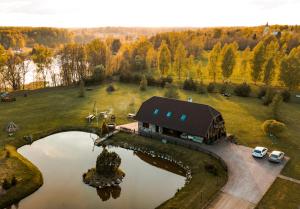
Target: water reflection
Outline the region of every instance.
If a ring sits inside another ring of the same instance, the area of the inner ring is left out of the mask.
[[[121,184],[110,188],[96,189],[87,185],[82,182],[82,173],[95,166],[97,157],[103,148],[95,147],[93,152],[93,141],[88,133],[78,132],[66,132],[50,136],[23,147],[17,150],[24,156],[36,165],[41,171],[43,175],[44,183],[40,189],[20,202],[18,206],[14,206],[11,208],[28,209],[93,209],[97,208],[114,209],[153,209],[174,195],[178,189],[185,185],[185,178],[178,169],[169,163],[150,158],[139,153],[134,154],[132,150],[127,150],[122,148],[110,147],[108,149],[117,153],[123,159],[120,167],[126,174],[126,176]]]
[[[110,199],[112,197],[114,199],[116,199],[120,197],[121,193],[121,187],[119,186],[109,186],[111,187],[99,188],[97,189],[97,193],[100,198],[102,201],[106,201]]]

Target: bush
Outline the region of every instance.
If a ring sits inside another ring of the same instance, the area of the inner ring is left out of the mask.
[[[110,84],[106,89],[107,92],[110,93],[115,91],[116,90],[113,84]]]
[[[185,90],[189,90],[196,91],[197,89],[197,84],[192,80],[194,79],[187,79],[184,81],[183,88]]]
[[[273,98],[275,94],[274,90],[270,89],[269,87],[266,91],[266,93],[264,97],[262,98],[263,100],[263,105],[267,105],[266,106],[270,104],[271,103],[272,103]]]
[[[208,163],[207,162],[204,166],[205,170],[210,173],[216,176],[218,175],[218,171],[216,167],[215,166],[215,165]]]
[[[133,76],[129,73],[121,73],[120,78],[119,76],[119,81],[125,83],[132,83],[133,81]]]
[[[16,186],[17,182],[17,180],[15,176],[13,176],[11,182],[11,186],[13,186],[11,187]]]
[[[205,94],[206,93],[206,89],[204,85],[205,84],[200,84],[199,86],[198,84],[197,91],[199,94]]]
[[[169,83],[167,83],[166,86],[167,89],[164,96],[168,98],[177,99],[179,98],[179,95],[178,90],[176,86]]]
[[[207,91],[210,93],[214,93],[216,88],[216,87],[215,83],[209,83],[209,85],[207,87]]]
[[[138,84],[140,84],[141,80],[145,77],[144,76],[142,77],[141,75],[137,74],[136,73],[133,77],[133,81],[132,79],[133,83]]]
[[[267,120],[262,124],[262,128],[264,132],[264,133],[270,136],[275,136],[277,137],[285,130],[286,126],[285,124],[275,120]]]
[[[260,88],[257,96],[259,99],[262,99],[266,94],[267,89],[265,87],[261,87],[263,88]]]
[[[2,188],[5,190],[7,190],[11,188],[11,186],[7,179],[4,179],[4,180],[2,184]]]
[[[287,90],[285,90],[281,92],[281,95],[284,102],[289,102],[291,98],[291,95],[289,91]]]
[[[143,76],[140,82],[140,89],[141,91],[145,91],[147,88],[147,80],[145,76]]]
[[[277,120],[279,119],[279,113],[280,107],[282,103],[283,100],[281,94],[277,93],[279,94],[277,94],[273,97],[271,105],[270,105],[272,109],[273,118]]]
[[[220,87],[220,91],[218,91],[222,94],[223,94],[227,93],[228,85],[227,83],[223,83]]]
[[[244,97],[249,97],[249,96],[251,92],[251,87],[246,83],[242,83],[244,84],[239,84],[239,85],[235,87],[234,91],[237,96]]]

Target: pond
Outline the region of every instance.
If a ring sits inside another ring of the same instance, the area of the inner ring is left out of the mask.
[[[155,159],[145,155],[121,148],[109,147],[108,151],[114,151],[120,156],[122,160],[120,168],[124,171],[126,175],[122,183],[118,186],[108,189],[96,189],[83,183],[82,178],[82,174],[90,168],[95,167],[97,157],[103,148],[93,146],[93,140],[96,136],[92,134],[81,132],[65,132],[46,137],[33,143],[32,145],[27,145],[18,149],[19,152],[37,166],[43,174],[44,182],[43,186],[37,191],[28,197],[19,202],[16,208],[23,209],[43,208],[44,209],[93,209],[97,208],[114,209],[153,209],[174,195],[178,189],[184,186],[185,178],[179,168],[169,162],[165,161],[156,162]]]

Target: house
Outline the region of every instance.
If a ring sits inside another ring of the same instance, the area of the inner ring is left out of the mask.
[[[138,130],[140,135],[148,136],[162,139],[179,141],[192,141],[198,143],[203,143],[211,144],[216,140],[225,136],[226,136],[225,124],[221,113],[208,105],[195,103],[188,101],[184,101],[154,96],[143,103],[140,108],[135,117],[138,122]]]

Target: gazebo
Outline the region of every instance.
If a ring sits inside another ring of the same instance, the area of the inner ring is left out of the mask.
[[[10,137],[11,136],[18,130],[18,129],[17,125],[13,122],[9,122],[6,127],[6,131]]]

